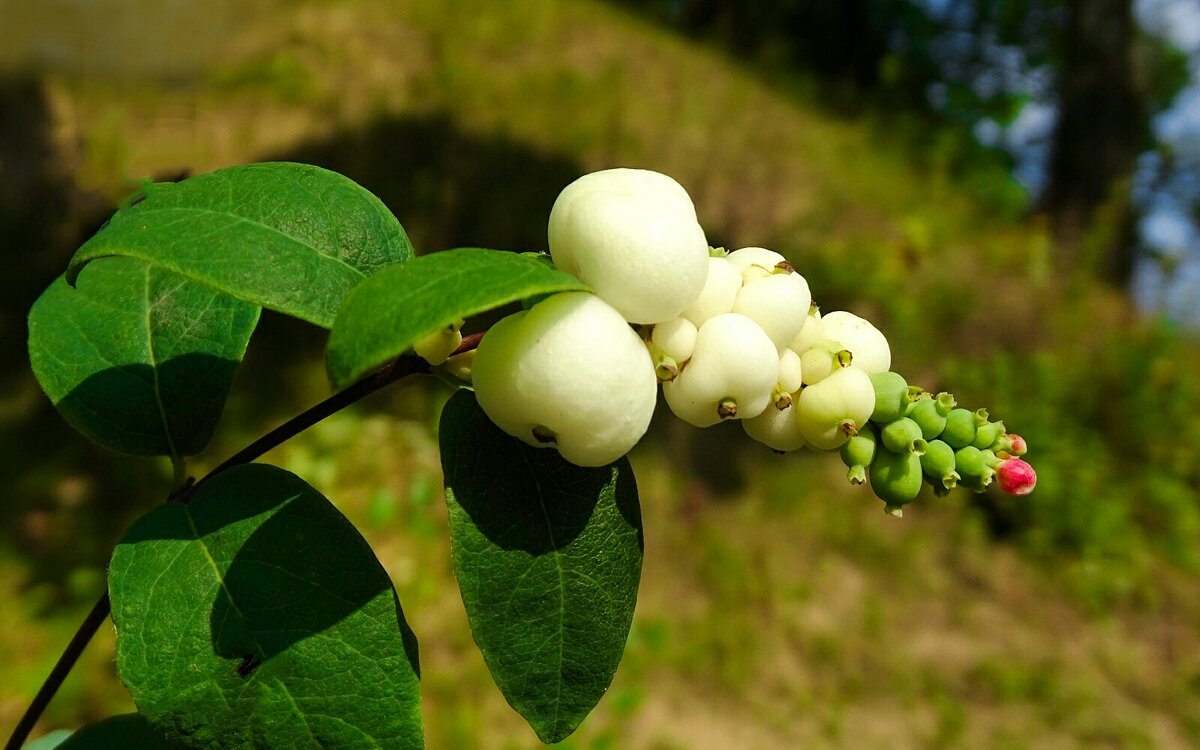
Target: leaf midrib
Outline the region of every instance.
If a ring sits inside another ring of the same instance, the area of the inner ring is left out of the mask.
[[[314,245],[306,242],[275,227],[235,213],[206,208],[182,206],[147,206],[139,214],[178,212],[217,215],[256,227],[274,233],[299,246],[308,249],[318,256],[332,260],[348,269],[360,279],[367,278],[361,271],[348,263],[339,256],[325,253]],[[158,262],[155,258],[150,257],[151,262]]]
[[[554,560],[559,581],[558,590],[560,598],[560,604],[558,610],[559,622],[557,634],[558,638],[558,655],[556,666],[558,677],[554,702],[553,728],[557,734],[559,721],[563,680],[563,665],[565,618],[565,578],[559,551],[555,537],[553,527],[545,501],[541,483],[538,481],[537,474],[529,459],[528,448],[521,446],[522,458],[530,474],[537,493],[537,498],[546,526],[550,542],[552,556]]]
[[[162,427],[164,436],[173,462],[179,458],[179,452],[177,448],[170,428],[168,416],[162,398],[157,356],[155,352],[155,337],[152,323],[151,284],[152,269],[146,265],[144,272],[143,303],[144,301],[143,315],[147,339],[147,355],[151,370],[152,378],[152,388]]]

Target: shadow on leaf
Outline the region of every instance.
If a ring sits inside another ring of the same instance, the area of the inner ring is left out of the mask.
[[[153,366],[137,363],[112,367],[87,377],[57,402],[56,406],[70,423],[94,441],[132,455],[166,455],[173,450],[180,455],[192,455],[204,448],[219,421],[238,362],[206,354],[184,354]]]
[[[180,553],[208,561],[201,578],[177,576],[170,582],[177,590],[172,596],[188,600],[217,588],[209,608],[209,633],[214,655],[231,661],[228,672],[246,678],[271,659],[290,650],[300,641],[320,635],[364,609],[380,611],[379,597],[388,596],[400,626],[405,653],[413,671],[419,673],[416,640],[404,616],[391,582],[366,541],[328,500],[296,476],[270,465],[252,464],[224,471],[198,489],[190,504],[161,506],[133,526],[121,545],[156,550],[164,540],[185,541],[192,550]],[[364,616],[353,627],[373,631],[375,637],[388,638],[387,624]],[[287,660],[275,671],[289,671]]]
[[[640,509],[632,471],[620,471],[617,464],[587,469],[567,463],[556,451],[529,446],[501,431],[488,419],[469,391],[461,391],[447,403],[442,417],[443,451],[452,450],[455,458],[444,465],[446,486],[478,531],[503,550],[519,549],[535,556],[564,548],[585,531],[598,503],[612,495],[623,518],[639,532],[639,546],[642,542]]]

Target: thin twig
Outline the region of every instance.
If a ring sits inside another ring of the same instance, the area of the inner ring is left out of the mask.
[[[170,500],[187,503],[201,485],[214,476],[232,467],[252,462],[270,450],[331,415],[394,382],[410,375],[430,372],[427,361],[413,355],[402,355],[350,386],[297,415],[228,458],[198,481]],[[89,642],[111,611],[111,603],[106,590],[79,627],[15,729],[4,750],[19,750]],[[462,343],[453,354],[460,354],[476,348],[484,333],[476,333],[464,337]]]

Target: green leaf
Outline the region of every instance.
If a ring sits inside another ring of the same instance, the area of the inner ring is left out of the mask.
[[[140,750],[176,750],[187,746],[168,741],[139,714],[125,714],[108,717],[96,723],[84,727],[70,735],[66,740],[58,744],[48,746],[62,750],[112,750],[116,748],[126,748]]]
[[[410,349],[422,337],[465,318],[527,297],[560,291],[591,290],[584,283],[538,258],[511,252],[472,248],[461,248],[420,257],[410,263],[386,269],[359,285],[348,297],[335,322],[328,344],[327,366],[334,388],[344,387]]]
[[[207,444],[220,417],[236,370],[259,317],[259,308],[140,261],[116,257],[91,264],[78,278],[74,289],[60,277],[36,301],[29,314],[29,355],[34,374],[51,401],[74,427],[98,443],[119,452],[142,456],[195,454]]]
[[[110,222],[74,254],[66,276],[72,285],[82,266],[97,258],[116,255],[139,258],[219,289],[234,297],[329,328],[347,292],[364,278],[387,265],[412,259],[412,246],[398,221],[373,194],[342,175],[310,165],[281,162],[235,166],[175,183],[150,183],[111,218]]]
[[[567,463],[554,450],[531,447],[496,428],[478,406],[473,393],[461,390],[445,406],[441,422],[440,442],[450,523],[453,565],[474,637],[496,682],[512,707],[525,717],[544,743],[558,742],[572,733],[608,689],[625,647],[636,600],[643,553],[641,517],[635,480],[626,458],[602,468],[583,468]]]
[[[162,505],[136,522],[115,549],[108,577],[113,620],[117,628],[117,669],[143,716],[169,738],[195,748],[419,748],[423,745],[416,646],[388,577],[361,535],[321,494],[294,475],[275,467],[254,463],[225,471],[199,487],[189,505]]]

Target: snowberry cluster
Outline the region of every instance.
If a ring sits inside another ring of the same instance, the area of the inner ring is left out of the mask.
[[[841,451],[856,484],[867,481],[892,510],[915,498],[924,477],[942,492],[960,483],[982,490],[996,477],[1010,493],[1032,490],[1032,470],[1020,459],[1025,444],[980,413],[958,409],[947,394],[926,398],[890,369],[892,352],[884,335],[869,322],[844,310],[823,315],[813,303],[808,283],[780,253],[752,246],[729,252],[709,247],[688,193],[670,177],[646,170],[612,169],[585,175],[563,190],[550,213],[548,236],[552,260],[558,268],[576,275],[596,292],[557,294],[500,321],[484,336],[475,355],[472,378],[480,406],[499,427],[531,445],[556,448],[569,462],[598,467],[623,456],[647,430],[661,383],[665,401],[675,415],[698,428],[737,419],[752,438],[780,452],[808,447]],[[458,339],[457,328],[441,333],[433,353],[440,354]]]
[[[875,392],[875,405],[868,424],[842,446],[840,453],[843,461],[849,468],[848,479],[855,485],[869,481],[875,494],[882,499],[888,512],[899,515],[901,507],[916,498],[924,481],[932,486],[935,494],[944,495],[958,485],[981,492],[996,480],[1005,492],[1018,495],[1030,494],[1036,483],[1036,475],[1030,465],[1021,458],[1027,451],[1026,441],[1015,433],[1008,433],[1002,421],[990,421],[986,409],[971,411],[958,407],[954,397],[946,391],[933,395],[909,384],[896,372],[882,372],[869,376]]]

